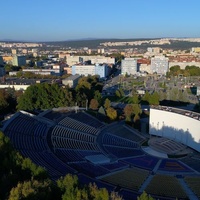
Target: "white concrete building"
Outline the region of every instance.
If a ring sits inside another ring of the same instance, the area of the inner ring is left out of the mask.
[[[70,66],[75,65],[81,62],[83,62],[83,59],[79,56],[66,56],[66,63]]]
[[[100,78],[103,78],[109,75],[110,71],[110,67],[107,65],[73,65],[72,68],[72,75],[76,75],[77,74],[86,76],[90,75],[94,76],[92,75],[99,75]]]
[[[97,58],[92,58],[91,60],[91,64],[104,64],[102,63],[111,64],[115,64],[115,58],[107,57],[101,58],[95,57]]]
[[[48,75],[61,75],[62,73],[60,69],[24,69],[21,71],[26,72],[31,72],[35,74]]]
[[[169,68],[168,58],[167,58],[164,56],[154,56],[156,57],[152,57],[151,60],[151,69],[152,73],[163,74],[165,75]]]
[[[199,132],[200,126],[200,117],[199,113],[195,113],[190,111],[173,108],[166,107],[162,106],[164,107],[160,107],[150,108],[149,134],[167,138],[179,142],[188,146],[200,152],[200,136]]]
[[[96,56],[66,56],[66,61],[69,66],[75,65],[81,63],[85,62],[90,60],[91,62],[91,64],[104,64],[102,63],[111,64],[115,64],[115,58],[102,56],[98,55]]]
[[[121,65],[121,74],[124,75],[128,74],[129,75],[134,75],[138,72],[137,65],[137,59],[133,58],[124,58],[126,59],[122,60]]]

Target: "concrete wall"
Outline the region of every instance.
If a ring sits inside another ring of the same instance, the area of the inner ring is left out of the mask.
[[[11,85],[0,85],[0,89],[10,88],[14,88],[16,90],[25,90],[31,85],[13,85],[9,84]]]
[[[169,69],[173,66],[179,65],[181,69],[185,69],[186,66],[190,66],[194,65],[195,66],[200,67],[200,62],[169,62]]]
[[[200,120],[180,114],[171,112],[169,111],[159,110],[151,108],[150,111],[150,115],[149,132],[151,135],[155,135],[168,138],[184,144],[200,152]]]

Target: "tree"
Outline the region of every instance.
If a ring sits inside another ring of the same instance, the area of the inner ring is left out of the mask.
[[[138,198],[137,196],[137,200],[154,200],[154,198],[153,198],[144,191],[143,192]]]
[[[130,100],[129,102],[135,104],[139,104],[140,100],[138,95],[136,94],[134,94]]]
[[[177,76],[178,75],[180,70],[180,66],[179,65],[175,65],[175,66],[170,67],[170,74],[174,76]]]
[[[97,110],[99,105],[98,101],[95,99],[91,99],[90,104],[90,109],[95,110]]]
[[[131,104],[127,104],[124,109],[124,113],[126,118],[127,119],[125,120],[130,122],[131,120],[131,118],[134,113],[133,105]]]
[[[108,191],[104,188],[100,188],[100,189],[95,185],[97,184],[89,184],[90,195],[93,200],[109,200],[109,195]]]
[[[150,95],[148,91],[146,92],[145,93],[143,97],[142,96],[142,101],[146,103],[147,104],[149,104]]]
[[[159,94],[156,92],[155,92],[150,96],[149,103],[151,105],[159,105]]]
[[[71,106],[72,102],[72,96],[71,92],[68,91],[63,88],[59,87],[58,84],[54,83],[54,84],[43,83],[41,84],[37,84],[29,86],[22,96],[20,96],[18,100],[18,104],[17,108],[19,109],[26,110],[43,109],[47,109],[57,107],[67,106]]]
[[[125,95],[123,89],[122,88],[118,88],[120,89],[116,90],[115,95],[119,98],[123,97]]]
[[[113,192],[113,190],[110,195],[110,199],[113,200],[122,200],[124,199],[120,196],[119,195],[117,192]]]
[[[100,91],[102,90],[102,84],[100,84],[99,85],[97,76],[86,76],[88,77],[83,77],[79,79],[78,85],[76,86],[74,95],[75,99],[75,100],[79,106],[83,106],[83,103],[85,106],[85,102],[82,101],[82,100],[90,102],[92,98],[94,98],[101,102],[101,98]],[[100,104],[102,103],[100,102],[99,102]],[[97,92],[98,90],[99,92]]]
[[[116,97],[120,98],[121,96],[120,91],[118,90],[116,90],[115,95]]]
[[[107,98],[106,97],[104,104],[104,108],[106,109],[110,108],[111,104],[110,100]]]
[[[160,101],[162,101],[167,99],[167,96],[166,91],[161,91],[163,90],[159,91],[159,97]]]
[[[75,175],[68,174],[64,177],[62,177],[57,181],[57,185],[58,187],[61,191],[62,195],[62,199],[65,200],[89,200],[88,196],[88,192],[85,188],[81,188],[78,181],[78,177]]]
[[[9,106],[7,105],[9,105],[7,100],[8,98],[8,96],[4,89],[0,89],[0,110],[1,112]]]
[[[85,107],[87,102],[88,102],[88,98],[86,94],[81,92],[82,91],[78,91],[76,94],[75,100],[78,106],[83,107]]]
[[[96,90],[94,93],[94,100],[95,98],[98,102],[100,106],[102,103],[102,97],[100,92],[98,91],[100,90]]]
[[[46,181],[48,180],[42,181],[33,180],[29,181],[25,181],[22,183],[18,183],[16,187],[12,188],[12,189],[10,192],[10,194],[8,200],[16,200],[20,199],[23,200],[30,199],[28,200],[44,199],[48,200],[52,199],[51,181]]]
[[[28,170],[26,169],[30,170],[31,176],[35,179],[40,180],[49,178],[48,177],[48,175],[45,169],[44,169],[40,166],[38,166],[32,162],[29,158],[24,158],[23,160],[22,158],[21,167],[22,165],[22,170]]]
[[[109,118],[109,119],[113,121],[117,119],[117,112],[114,108],[110,107],[106,109],[106,113]]]

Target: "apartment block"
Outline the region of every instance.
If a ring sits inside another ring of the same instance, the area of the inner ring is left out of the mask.
[[[152,57],[151,60],[151,69],[152,73],[162,74],[165,75],[169,68],[169,62],[168,58],[167,58],[164,56],[154,56],[156,57]]]
[[[137,63],[137,59],[133,58],[124,58],[126,59],[122,60],[121,65],[121,74],[123,75],[127,75],[125,74],[130,75],[134,75],[138,72]]]

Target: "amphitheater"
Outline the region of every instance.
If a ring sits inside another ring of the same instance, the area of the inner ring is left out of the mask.
[[[81,183],[86,184],[90,182],[96,183],[98,187],[105,187],[109,191],[117,191],[125,200],[136,199],[144,190],[156,199],[200,199],[200,143],[200,123],[198,114],[178,109],[158,106],[160,107],[150,107],[149,134],[143,134],[128,126],[123,122],[116,122],[109,124],[105,124],[83,111],[79,111],[67,108],[63,110],[56,109],[48,110],[36,115],[23,111],[17,112],[8,120],[4,122],[2,130],[10,139],[16,149],[20,151],[23,156],[28,157],[35,163],[45,168],[48,172],[52,180],[56,180],[60,177],[69,173],[77,175]]]

